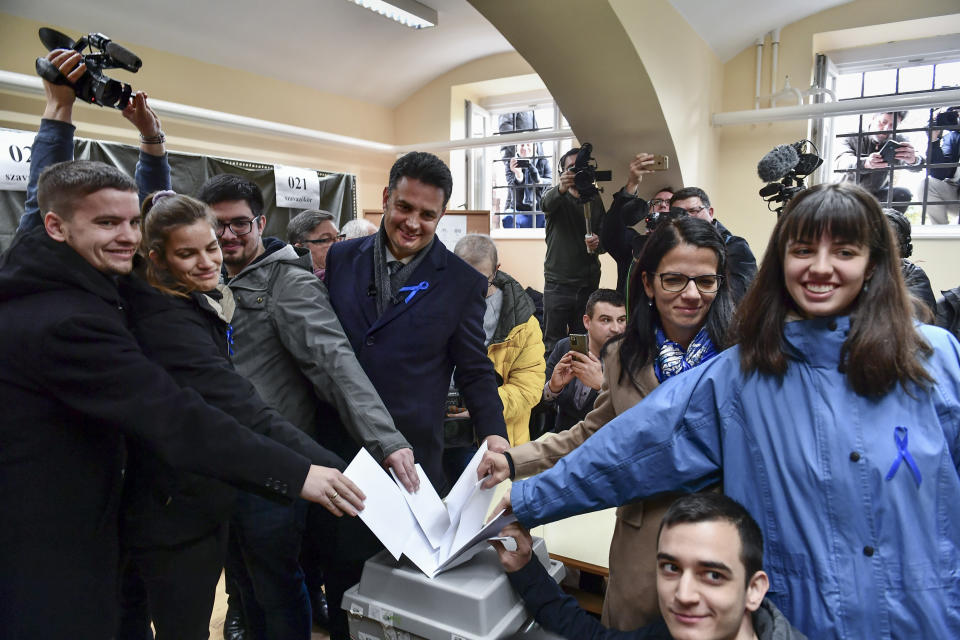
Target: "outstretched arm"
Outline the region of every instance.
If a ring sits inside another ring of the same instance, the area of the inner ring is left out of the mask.
[[[46,103],[40,126],[32,148],[30,172],[28,180],[24,214],[19,223],[18,232],[23,232],[41,225],[42,219],[37,197],[37,187],[40,174],[48,167],[59,162],[72,160],[74,155],[73,146],[73,136],[75,128],[72,123],[72,111],[76,93],[71,86],[53,84],[44,79],[42,82],[46,97]],[[58,49],[50,52],[46,57],[72,83],[77,81],[86,70],[81,54],[72,50]]]
[[[148,105],[148,95],[141,91],[137,91],[121,114],[136,127],[140,135],[140,151],[135,175],[141,203],[150,193],[171,188],[170,169],[166,152],[165,138],[159,117]]]
[[[532,539],[529,532],[515,522],[502,530],[500,536],[513,538],[516,542],[516,551],[508,551],[500,541],[493,542],[511,584],[521,597],[525,606],[543,628],[568,638],[580,640],[641,640],[650,636],[643,629],[625,632],[606,628],[595,618],[582,609],[573,597],[564,593],[539,561],[532,557]]]

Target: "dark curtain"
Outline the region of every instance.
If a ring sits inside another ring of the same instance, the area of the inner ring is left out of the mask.
[[[289,220],[301,210],[276,206],[274,173],[272,165],[246,162],[199,155],[171,152],[169,158],[173,190],[179,193],[195,195],[206,180],[215,175],[226,173],[241,175],[258,185],[263,190],[267,223],[265,235],[276,236],[286,241],[286,228]],[[356,183],[354,175],[320,172],[320,209],[333,213],[338,228],[344,222],[356,217]],[[100,161],[117,167],[133,177],[138,156],[138,149],[132,146],[77,138],[75,145],[75,158]],[[25,191],[0,191],[0,252],[10,245],[24,207]]]

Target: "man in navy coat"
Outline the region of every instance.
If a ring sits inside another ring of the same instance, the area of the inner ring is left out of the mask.
[[[494,370],[484,347],[483,321],[488,283],[478,271],[454,255],[434,235],[452,191],[452,177],[446,165],[432,153],[412,152],[398,159],[391,169],[389,184],[383,191],[384,217],[378,234],[335,244],[328,252],[326,278],[331,302],[362,366],[381,397],[399,429],[413,447],[415,457],[441,495],[456,478],[445,478],[442,470],[443,424],[451,372],[475,425],[478,438],[486,441],[490,450],[501,451],[509,447]]]

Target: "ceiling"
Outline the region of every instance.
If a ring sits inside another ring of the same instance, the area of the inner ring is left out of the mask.
[[[71,38],[92,31],[103,32],[136,52],[138,46],[167,51],[206,62],[236,68],[387,107],[395,106],[433,79],[473,59],[513,50],[505,38],[465,0],[422,0],[439,11],[439,27],[415,31],[344,0],[199,0],[124,0],[121,4],[113,0],[3,0],[2,12],[70,29]],[[723,61],[727,61],[766,32],[849,0],[668,0]],[[550,7],[547,3],[533,5],[534,0],[515,0],[519,7]]]
[[[394,107],[429,81],[458,66],[484,56],[513,50],[508,41],[465,0],[423,0],[438,11],[438,27],[416,31],[345,0],[167,0],[85,0],[78,2],[63,0],[3,0],[0,11],[45,23],[74,28],[68,35],[75,39],[86,32],[101,32],[135,51],[137,45],[171,52],[206,62],[236,68],[368,102]]]
[[[848,3],[854,0],[668,0],[672,5],[707,43],[722,62],[727,62],[766,33],[833,7]]]

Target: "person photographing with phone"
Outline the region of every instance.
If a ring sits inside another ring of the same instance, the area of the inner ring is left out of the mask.
[[[556,406],[557,412],[552,431],[560,432],[580,422],[592,409],[603,382],[603,371],[601,361],[603,347],[611,339],[623,333],[626,325],[626,314],[624,297],[620,292],[608,289],[598,289],[591,294],[587,301],[583,322],[586,332],[582,334],[572,334],[556,343],[546,363],[546,381],[543,388],[543,400]]]
[[[835,158],[835,170],[850,170],[843,174],[840,181],[857,183],[878,198],[882,203],[895,202],[908,202],[912,200],[912,191],[903,187],[892,187],[892,167],[906,166],[913,171],[918,171],[923,159],[906,137],[895,132],[907,115],[907,110],[874,114],[867,126],[868,135],[844,137],[838,143],[840,151]],[[906,212],[906,206],[898,205],[893,207],[902,213]]]

